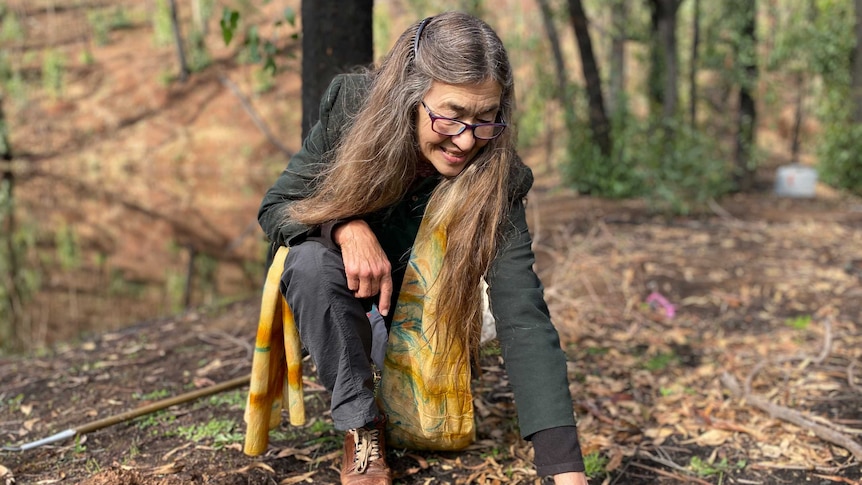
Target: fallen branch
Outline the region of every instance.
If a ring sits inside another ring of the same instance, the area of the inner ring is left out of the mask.
[[[743,398],[750,404],[774,417],[791,423],[813,432],[819,438],[846,449],[852,453],[858,462],[862,462],[862,446],[851,438],[826,426],[817,423],[798,411],[776,404],[749,392],[744,392],[736,378],[732,375],[726,372],[721,375],[721,382],[735,395]]]
[[[169,407],[188,402],[204,397],[243,386],[248,384],[250,376],[246,375],[215,385],[185,393],[181,395],[165,399],[116,415],[97,420],[75,428],[71,428],[43,439],[18,446],[3,446],[2,451],[25,451],[81,435],[152,413]]]

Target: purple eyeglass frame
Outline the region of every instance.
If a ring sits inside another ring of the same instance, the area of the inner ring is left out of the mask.
[[[498,137],[504,132],[507,125],[505,122],[483,123],[470,124],[457,119],[437,115],[433,113],[423,100],[421,103],[431,120],[431,127],[434,132],[446,136],[457,136],[461,134],[469,128],[472,130],[472,134],[476,139],[485,140],[492,140]],[[435,122],[439,119],[454,122],[460,124],[462,128],[457,133],[449,134],[438,131],[435,127]],[[491,137],[481,137],[476,134],[476,128],[484,127],[487,126],[502,127],[499,133]]]

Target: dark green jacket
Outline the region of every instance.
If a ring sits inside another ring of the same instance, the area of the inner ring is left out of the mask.
[[[533,270],[534,257],[526,220],[524,198],[532,185],[533,178],[530,169],[519,161],[513,169],[510,214],[505,229],[505,241],[487,276],[491,309],[496,321],[498,339],[501,345],[508,375],[514,391],[521,434],[525,437],[544,429],[574,425],[573,409],[566,372],[566,360],[543,297],[543,287]],[[309,196],[314,188],[316,177],[331,160],[331,152],[353,114],[360,108],[368,87],[367,77],[360,75],[342,75],[335,78],[326,92],[320,105],[320,118],[275,184],[265,195],[259,213],[259,222],[274,246],[295,244],[309,238],[330,238],[331,227],[310,227],[284,219],[285,208],[292,202]],[[371,226],[393,266],[393,288],[400,288],[409,255],[429,196],[439,181],[439,177],[431,177],[417,184],[397,205],[362,218]],[[392,302],[393,309],[397,293]]]

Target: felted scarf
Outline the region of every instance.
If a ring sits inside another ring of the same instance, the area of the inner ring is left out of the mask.
[[[469,359],[462,343],[449,339],[447,329],[435,327],[435,305],[438,292],[434,283],[441,267],[446,248],[445,229],[430,230],[424,218],[418,232],[393,315],[377,397],[379,406],[387,417],[387,441],[391,447],[436,450],[458,450],[470,445],[475,438]],[[298,427],[305,423],[302,387],[301,344],[292,313],[279,291],[279,284],[288,248],[280,247],[270,267],[264,284],[245,420],[247,425],[244,453],[257,456],[267,450],[269,430],[280,424],[282,407],[288,409],[290,423]]]

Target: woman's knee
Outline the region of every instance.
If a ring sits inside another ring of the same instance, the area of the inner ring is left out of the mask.
[[[317,295],[326,288],[346,285],[343,262],[339,253],[315,241],[306,241],[290,248],[285,263],[280,285],[281,293],[287,297],[289,293],[299,292],[313,292]]]

